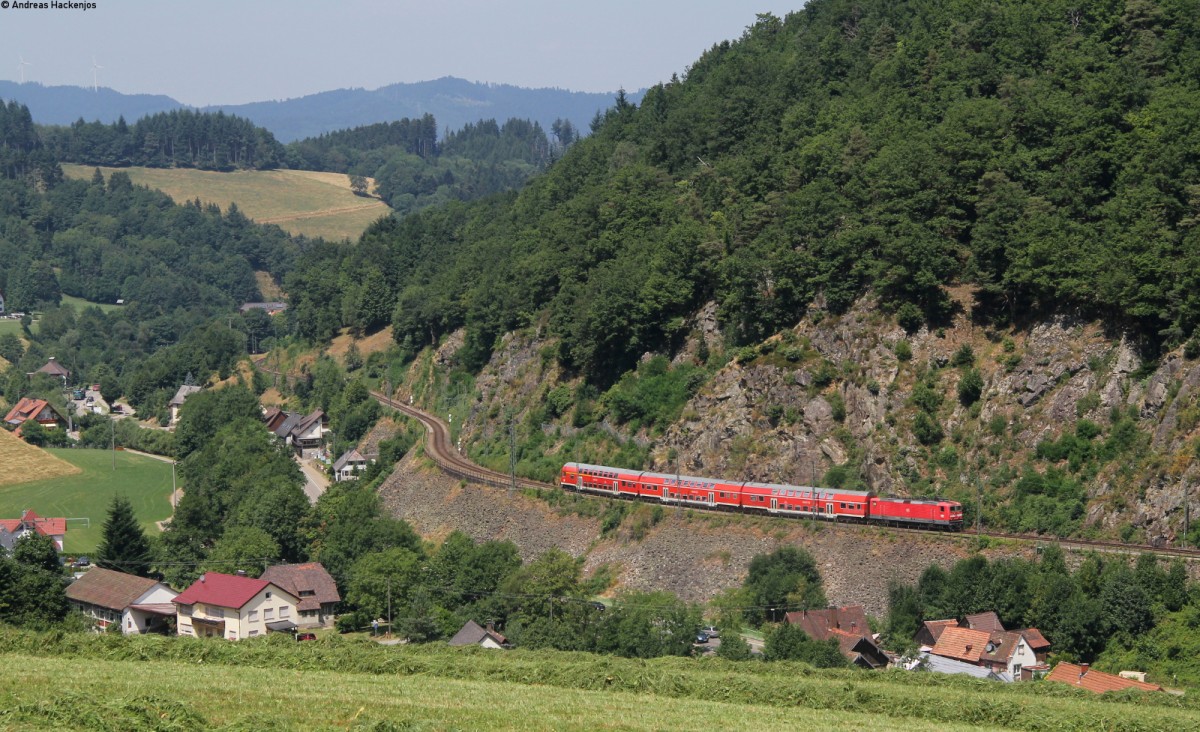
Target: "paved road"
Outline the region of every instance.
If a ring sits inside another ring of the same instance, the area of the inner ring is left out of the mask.
[[[330,482],[318,461],[296,459],[305,476],[306,482],[304,490],[311,503],[315,504],[328,487]]]

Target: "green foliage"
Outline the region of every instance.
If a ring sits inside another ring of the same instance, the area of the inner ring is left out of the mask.
[[[672,368],[664,356],[656,356],[639,365],[637,371],[628,373],[600,399],[617,423],[628,423],[631,429],[648,428],[669,424],[677,418],[684,405],[703,382],[704,372],[696,367],[684,364]]]
[[[279,543],[266,531],[258,527],[242,525],[229,527],[216,542],[203,567],[203,571],[213,571],[228,574],[234,574],[241,571],[250,577],[258,577],[269,566],[278,563],[282,555]]]
[[[801,661],[818,668],[837,668],[847,666],[847,661],[840,651],[837,640],[833,638],[823,642],[811,639],[798,625],[782,623],[771,630],[766,636],[764,652],[764,659],[768,661]]]
[[[785,546],[770,554],[756,555],[751,561],[746,579],[743,584],[754,606],[746,611],[746,618],[757,625],[763,622],[779,622],[787,611],[821,608],[826,606],[822,578],[814,560],[807,551],[793,546]]]
[[[913,354],[910,344],[905,340],[899,340],[894,347],[894,352],[897,358],[901,363],[911,361]]]
[[[980,399],[984,385],[982,376],[978,370],[972,367],[965,370],[960,377],[957,389],[959,401],[965,406],[970,406]]]
[[[149,542],[135,516],[132,504],[124,494],[118,494],[113,496],[103,527],[102,539],[96,550],[95,564],[100,567],[145,577],[150,576],[152,555]]]
[[[846,414],[846,407],[844,399],[840,392],[835,392],[826,397],[831,407],[831,415],[834,420],[839,423],[845,422]]]
[[[960,348],[955,351],[950,360],[950,365],[954,367],[975,366],[975,355],[973,350],[969,344],[963,344]]]
[[[0,621],[14,625],[32,628],[48,628],[67,617],[68,607],[61,569],[53,542],[48,537],[27,536],[18,539],[11,558],[0,554]]]
[[[700,609],[682,602],[668,591],[630,592],[622,595],[604,612],[596,644],[596,651],[632,658],[648,658],[664,656],[685,656],[690,654],[696,631],[700,624]]]
[[[919,442],[924,445],[933,445],[941,442],[944,436],[943,430],[939,422],[924,411],[919,411],[914,417],[912,430],[914,435]]]
[[[721,643],[717,650],[717,655],[721,658],[731,661],[746,661],[753,658],[751,646],[738,632],[725,632],[721,638]]]

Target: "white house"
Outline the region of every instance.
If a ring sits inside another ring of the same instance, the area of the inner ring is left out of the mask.
[[[103,630],[118,622],[123,634],[138,634],[150,632],[167,632],[167,620],[175,616],[175,608],[171,601],[179,594],[160,581],[93,566],[65,590],[71,605],[96,622],[96,627]]]
[[[203,575],[173,601],[177,609],[177,633],[182,636],[213,637],[235,640],[263,635],[271,631],[288,632],[296,629],[298,597],[268,581],[241,576],[209,572]]]
[[[358,449],[351,448],[335,461],[333,465],[334,481],[341,481],[356,478],[359,473],[366,470],[370,461],[356,450]]]

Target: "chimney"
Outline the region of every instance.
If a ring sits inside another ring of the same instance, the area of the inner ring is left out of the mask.
[[[206,582],[205,581],[205,576],[203,573],[201,576],[200,574],[199,581],[202,583]]]
[[[245,570],[238,569],[237,571],[236,569],[236,575],[240,577],[244,577],[247,575],[246,574]]]
[[[1088,672],[1091,664],[1085,663],[1081,663],[1080,666],[1079,680],[1081,681]]]

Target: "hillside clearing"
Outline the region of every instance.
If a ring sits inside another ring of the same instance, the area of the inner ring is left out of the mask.
[[[261,223],[273,223],[292,234],[336,240],[355,240],[374,221],[390,212],[390,207],[377,199],[357,196],[350,190],[348,177],[344,174],[288,170],[217,172],[191,169],[127,168],[103,168],[99,168],[106,177],[117,170],[128,174],[134,183],[162,191],[178,202],[199,199],[203,202],[216,204],[226,211],[233,202],[248,217]],[[64,164],[63,169],[68,178],[90,179],[96,167]]]

